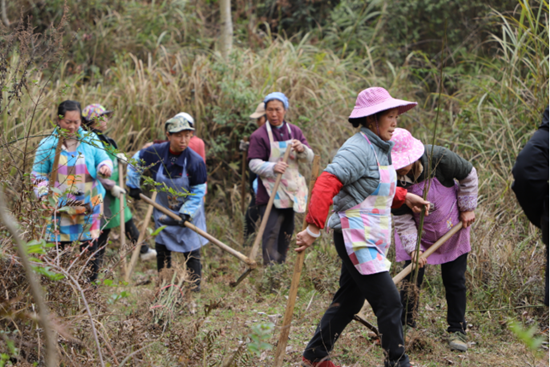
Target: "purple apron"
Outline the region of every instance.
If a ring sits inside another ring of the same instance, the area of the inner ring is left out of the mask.
[[[435,205],[435,209],[430,215],[425,217],[421,243],[421,251],[425,251],[453,227],[460,222],[460,212],[457,203],[458,184],[457,183],[452,187],[446,187],[439,182],[437,178],[433,178],[431,186],[427,196],[427,200]],[[470,227],[461,230],[453,236],[427,259],[427,264],[441,264],[453,261],[463,254],[470,252]],[[395,233],[396,255],[396,262],[410,260],[410,256],[407,254],[402,245],[397,230]],[[407,191],[417,195],[422,196],[424,186],[427,180],[410,186]],[[420,214],[414,214],[414,218],[417,228],[420,220]]]

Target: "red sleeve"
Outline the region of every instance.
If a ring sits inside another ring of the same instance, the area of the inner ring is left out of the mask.
[[[330,207],[333,203],[333,199],[343,186],[337,177],[324,171],[317,180],[313,188],[309,207],[309,211],[306,218],[306,222],[316,225],[319,228],[324,228]]]
[[[391,208],[393,209],[397,209],[399,208],[405,203],[407,191],[406,189],[401,187],[397,187],[396,190],[395,196],[394,196]]]

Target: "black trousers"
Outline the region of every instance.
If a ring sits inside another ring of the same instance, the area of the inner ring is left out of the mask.
[[[132,218],[125,222],[125,233],[128,240],[133,244],[134,244],[138,241],[140,233]],[[111,232],[111,228],[109,229],[104,229],[100,235],[98,239],[98,246],[100,249],[100,255],[102,260],[104,254],[110,232]],[[140,253],[146,253],[150,247],[145,243],[141,245]]]
[[[275,263],[285,263],[287,253],[294,231],[294,212],[293,208],[283,209],[279,209],[273,206],[270,213],[262,239],[262,245],[263,261],[264,265],[267,265]],[[263,205],[259,207],[260,215],[262,218],[268,205]]]
[[[303,354],[308,360],[315,362],[327,359],[341,333],[363,306],[365,299],[370,303],[377,318],[379,330],[382,336],[381,344],[386,354],[385,366],[410,367],[409,358],[405,353],[401,320],[402,306],[399,297],[399,293],[388,271],[370,275],[361,275],[352,263],[346,251],[342,233],[335,230],[333,236],[336,249],[342,260],[342,266],[340,278],[340,287],[334,296],[331,304],[323,316],[317,328],[313,337],[308,344]]]
[[[189,252],[182,253],[186,262],[187,268],[190,273],[191,279],[194,283],[194,290],[199,291],[200,289],[202,267],[200,259],[201,255],[200,253],[200,249]],[[156,243],[155,248],[157,252],[157,268],[159,272],[164,268],[171,268],[171,252],[166,246],[162,244]]]
[[[244,235],[243,237],[245,246],[250,245],[248,242],[248,238],[256,232],[256,224],[260,218],[260,212],[255,200],[255,196],[253,194],[245,215],[244,231]]]
[[[546,268],[545,291],[545,298],[544,302],[547,307],[549,306],[549,263],[548,265],[549,259],[549,223],[548,218],[544,219],[543,217],[541,225],[542,233],[542,240],[543,242],[546,246]]]
[[[466,306],[466,284],[465,274],[467,266],[467,261],[468,253],[460,256],[453,261],[447,263],[441,264],[441,274],[445,290],[447,305],[447,317],[448,327],[447,331],[451,333],[459,331],[465,334],[466,326],[465,316]],[[415,327],[416,325],[415,318],[415,314],[417,314],[419,302],[414,301],[419,299],[416,297],[409,297],[410,293],[406,290],[413,274],[412,272],[403,280],[403,286],[400,293],[403,306],[402,323]],[[419,268],[416,285],[419,289],[422,285],[425,268]],[[410,260],[405,262],[404,267],[408,266],[411,262]]]
[[[95,254],[97,250],[98,250],[98,243],[97,239],[92,241],[86,241],[80,242],[80,250],[84,259],[86,260],[95,253],[93,257],[88,263],[90,271],[89,281],[90,283],[96,281],[98,277],[99,269],[101,265],[101,260],[99,252]],[[71,246],[72,242],[59,242],[59,249],[62,250],[67,246]]]

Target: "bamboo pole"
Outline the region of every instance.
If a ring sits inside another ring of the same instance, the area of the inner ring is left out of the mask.
[[[269,216],[271,210],[273,206],[274,199],[283,174],[277,172],[277,177],[269,200],[262,218],[261,224],[256,236],[255,240],[250,253],[249,258],[253,261],[255,261],[259,247]],[[236,281],[229,284],[233,287],[237,286],[251,273],[254,268],[249,267]],[[288,147],[285,152],[282,161],[286,163],[289,157],[291,149]]]
[[[246,214],[245,200],[246,194],[246,170],[247,152],[245,149],[243,152],[242,168],[241,183],[241,208],[244,216]],[[246,142],[249,139],[245,137],[244,139],[242,140]]]
[[[230,247],[206,232],[198,228],[190,222],[185,222],[185,226],[189,228],[208,240],[223,250],[229,253],[240,260],[247,264],[248,267],[253,269],[257,266],[256,262]],[[167,209],[162,206],[143,194],[140,194],[140,198],[158,210],[176,220],[182,220],[178,215]]]
[[[127,269],[126,249],[125,238],[126,240],[125,231],[125,195],[121,193],[119,199],[119,212],[120,226],[120,242],[119,255],[122,261],[123,270],[126,278],[128,277],[127,273],[128,267]],[[124,186],[124,167],[122,162],[118,162],[118,167],[119,172],[118,183],[121,188]]]
[[[425,259],[427,258],[443,245],[448,240],[461,229],[463,228],[463,224],[464,223],[460,222],[450,230],[420,256],[420,258]],[[413,269],[413,263],[411,263],[398,274],[393,278],[394,284],[400,283],[406,276],[410,274]]]
[[[266,208],[264,215],[263,215],[261,224],[256,236],[252,249],[249,256],[251,260],[255,260],[262,238],[264,232],[267,224],[268,218],[270,214],[279,185],[283,175],[282,173],[277,173],[277,177]],[[287,163],[291,150],[290,145],[286,150],[282,160],[282,162]]]
[[[56,148],[53,165],[52,166],[52,172],[51,170],[49,185],[50,189],[54,187],[55,187],[55,183],[57,180],[58,168],[63,141],[63,137],[60,135],[58,135],[58,142]]]
[[[128,282],[130,281],[132,273],[137,262],[140,251],[141,246],[147,233],[147,230],[150,220],[154,207],[151,205],[149,205],[143,223],[138,240],[133,251],[132,255],[128,269],[126,273],[125,281]],[[155,201],[157,196],[157,192],[154,192],[151,198],[152,201]]]
[[[288,297],[285,313],[282,324],[281,331],[275,355],[274,367],[279,367],[282,365],[284,356],[286,351],[286,347],[294,310],[297,293],[305,255],[305,250],[297,254],[296,260],[294,266],[294,270]],[[316,155],[314,158],[309,186],[308,203],[307,201],[306,212],[303,220],[302,231],[306,229],[307,225],[306,219],[308,212],[313,188],[319,173],[320,156]]]
[[[463,223],[461,221],[444,235],[428,249],[419,257],[422,259],[426,259],[438,249],[463,227]],[[410,274],[413,269],[413,263],[411,263],[393,278],[393,281],[395,285],[399,284],[404,278]],[[366,321],[361,313],[354,316],[354,320],[358,321],[366,326],[377,334],[378,334],[378,329],[374,326]],[[369,304],[366,300],[363,308]],[[375,327],[376,331],[372,329]]]

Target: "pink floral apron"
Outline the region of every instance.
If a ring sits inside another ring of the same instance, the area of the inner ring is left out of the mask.
[[[451,187],[446,187],[440,183],[437,178],[433,178],[431,186],[427,196],[427,200],[434,204],[434,211],[430,215],[425,217],[421,242],[421,252],[427,249],[452,228],[460,222],[460,213],[457,203],[458,183]],[[463,254],[470,252],[470,227],[462,229],[452,237],[428,258],[428,264],[441,264],[453,261]],[[400,240],[399,236],[396,231],[395,235],[396,253],[396,262],[410,260],[410,257],[404,249]],[[423,195],[423,190],[427,180],[413,185],[408,188],[408,192],[421,196]],[[420,219],[420,214],[415,214],[414,219],[417,227]]]
[[[376,190],[361,203],[345,211],[338,213],[341,219],[342,232],[347,252],[352,262],[361,275],[368,275],[388,271],[391,264],[386,257],[387,252],[391,243],[391,206],[396,190],[396,172],[392,165],[386,166],[381,166],[374,148],[366,135],[361,133],[372,148],[376,158],[380,175],[380,181]]]
[[[297,163],[295,153],[291,151],[288,162],[288,167],[283,175],[274,200],[274,206],[279,209],[283,209],[292,207],[296,213],[304,213],[306,208],[307,198],[307,187],[305,179],[299,172]],[[292,143],[292,133],[289,125],[286,123],[291,139],[291,140],[278,142],[274,141],[273,135],[270,124],[268,122],[266,126],[270,142],[271,153],[268,161],[275,163],[281,161],[288,146],[289,150]],[[275,177],[261,177],[262,181],[269,195],[272,195],[273,190],[276,179]]]

